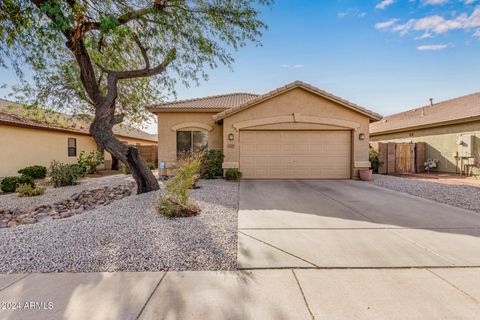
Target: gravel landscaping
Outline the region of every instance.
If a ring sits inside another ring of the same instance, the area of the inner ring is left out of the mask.
[[[198,203],[203,211],[196,217],[169,219],[158,214],[155,210],[155,200],[162,191],[132,196],[116,201],[109,205],[67,218],[20,226],[0,230],[0,272],[70,272],[135,271],[186,270],[234,270],[236,266],[238,183],[229,182],[222,180],[200,180],[199,189],[191,190],[192,199]]]
[[[43,205],[51,204],[69,198],[73,195],[82,191],[92,189],[100,188],[108,186],[123,184],[127,182],[134,182],[133,178],[130,175],[119,174],[103,177],[93,177],[82,179],[80,180],[78,185],[58,188],[48,187],[43,195],[32,197],[19,197],[17,193],[3,194],[0,193],[0,210],[26,209]]]
[[[384,175],[375,175],[372,183],[378,186],[424,198],[457,207],[478,212],[480,213],[480,188],[466,185],[455,185],[415,179],[411,179]]]

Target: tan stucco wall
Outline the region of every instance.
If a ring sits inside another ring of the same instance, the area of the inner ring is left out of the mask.
[[[55,160],[66,163],[76,163],[77,158],[81,151],[90,152],[97,149],[97,145],[91,136],[72,133],[65,133],[57,131],[33,129],[14,126],[0,125],[0,177],[16,175],[18,170],[27,166],[36,165],[42,165],[48,167],[53,160]],[[77,157],[68,157],[68,138],[77,138]],[[119,137],[120,141],[126,141],[130,144],[134,144],[138,143],[155,145],[157,142],[149,142],[135,139]],[[105,165],[111,164],[111,155],[105,151]]]
[[[374,148],[377,149],[379,142],[413,143],[422,142],[426,142],[426,159],[437,159],[440,161],[438,171],[456,173],[456,160],[454,156],[458,149],[457,140],[462,135],[475,134],[477,138],[477,147],[480,139],[480,122],[473,122],[439,127],[433,128],[416,130],[373,136],[370,139]],[[474,167],[473,174],[480,174],[480,169]]]
[[[90,136],[26,128],[11,126],[0,125],[0,177],[14,175],[18,175],[17,171],[22,168],[33,165],[42,165],[48,167],[53,160],[60,161],[66,163],[76,163],[77,157],[68,157],[68,138],[77,138],[77,156],[83,150],[87,152],[91,152],[97,148],[95,141]]]
[[[159,162],[165,162],[168,169],[176,165],[176,132],[172,127],[177,127],[181,131],[186,130],[199,131],[203,131],[206,129],[192,126],[192,122],[194,122],[206,125],[212,128],[214,130],[208,132],[208,148],[223,151],[222,131],[222,127],[216,124],[213,119],[214,113],[186,112],[168,113],[162,112],[157,114],[158,126],[158,144]]]
[[[352,158],[352,176],[358,176],[358,168],[365,168],[364,163],[369,161],[369,142],[368,138],[369,122],[369,118],[359,113],[319,96],[300,88],[297,88],[292,90],[225,118],[223,126],[224,127],[223,136],[226,147],[224,148],[225,158],[225,163],[231,166],[239,163],[239,141],[240,133],[234,126],[249,120],[270,118],[275,117],[282,117],[287,118],[294,113],[303,116],[313,116],[326,119],[336,119],[342,121],[352,122],[358,124],[358,128],[354,129],[338,126],[310,123],[283,123],[263,125],[246,128],[239,130],[258,129],[283,130],[331,130],[335,128],[339,130],[352,130],[352,139],[353,143]],[[234,141],[228,141],[228,134],[234,134]],[[365,134],[365,140],[359,140],[358,136],[361,133]],[[354,165],[356,161],[358,166]],[[359,162],[363,162],[361,166]]]

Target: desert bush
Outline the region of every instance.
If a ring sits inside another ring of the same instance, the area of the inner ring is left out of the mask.
[[[157,168],[157,164],[156,166],[155,162],[147,162],[147,166],[148,166],[150,170],[153,170]]]
[[[81,170],[81,173],[84,174],[86,173],[91,174],[97,172],[97,167],[102,164],[104,163],[104,158],[103,153],[97,150],[94,150],[87,155],[84,150],[81,152],[77,160],[77,164]]]
[[[34,188],[35,184],[33,177],[27,176],[21,175],[23,176],[19,176],[5,177],[1,182],[1,190],[6,193],[10,193],[15,192],[16,188],[21,184],[27,184]]]
[[[124,165],[121,167],[121,171],[125,174],[127,175],[131,174],[131,172],[128,166]]]
[[[370,149],[369,154],[369,160],[371,164],[371,167],[374,173],[378,173],[378,170],[379,166],[382,166],[384,162],[380,160],[379,161],[379,156],[377,151],[373,149]]]
[[[25,176],[29,176],[33,178],[34,179],[42,179],[46,177],[47,173],[47,168],[43,166],[37,165],[26,167],[17,171],[19,173]]]
[[[199,213],[200,209],[197,205],[191,202],[189,198],[190,194],[190,190],[194,185],[199,176],[199,172],[201,165],[201,158],[193,155],[191,158],[182,160],[180,166],[177,170],[175,176],[170,179],[166,184],[166,191],[161,195],[157,201],[157,211],[162,214],[168,217],[184,217],[194,215]]]
[[[225,179],[231,181],[239,181],[239,180],[241,177],[241,172],[236,168],[230,168],[226,170],[225,175]]]
[[[219,176],[222,176],[223,171],[222,170],[222,164],[224,159],[224,155],[221,151],[215,150],[209,150],[203,151],[201,162],[201,177],[204,179],[212,179]]]
[[[45,188],[37,187],[35,188],[30,185],[31,184],[20,184],[16,189],[17,194],[18,192],[19,197],[29,197],[38,196],[44,194],[45,190]]]
[[[53,184],[55,188],[66,186],[76,185],[78,177],[82,174],[81,172],[83,169],[79,165],[75,164],[65,164],[57,161],[53,161],[50,166],[49,170],[49,174],[52,180]]]

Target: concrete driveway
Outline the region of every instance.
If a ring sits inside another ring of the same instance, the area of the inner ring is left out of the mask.
[[[391,268],[414,267],[467,267],[480,266],[480,214],[452,207],[428,200],[385,189],[360,181],[309,181],[242,181],[240,187],[238,267],[243,269],[270,268]]]

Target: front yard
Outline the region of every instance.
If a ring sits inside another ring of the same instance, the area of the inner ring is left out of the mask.
[[[480,213],[480,188],[472,185],[447,183],[435,180],[426,180],[412,179],[378,174],[374,176],[372,183],[378,186],[397,191],[428,199],[453,206],[469,210],[475,211]]]
[[[195,217],[170,219],[159,214],[155,209],[155,200],[162,191],[126,197],[109,205],[64,219],[46,221],[32,224],[0,229],[0,272],[84,272],[107,271],[148,271],[171,270],[231,270],[236,269],[238,184],[221,180],[199,180],[199,188],[191,191],[192,199],[198,203],[202,211]],[[77,186],[49,190],[42,196],[31,198],[20,198],[14,195],[0,195],[0,205],[1,209],[17,207],[25,208],[42,204],[48,204],[69,197],[80,190],[91,189],[108,184],[125,182],[127,176],[120,175],[96,179]]]

